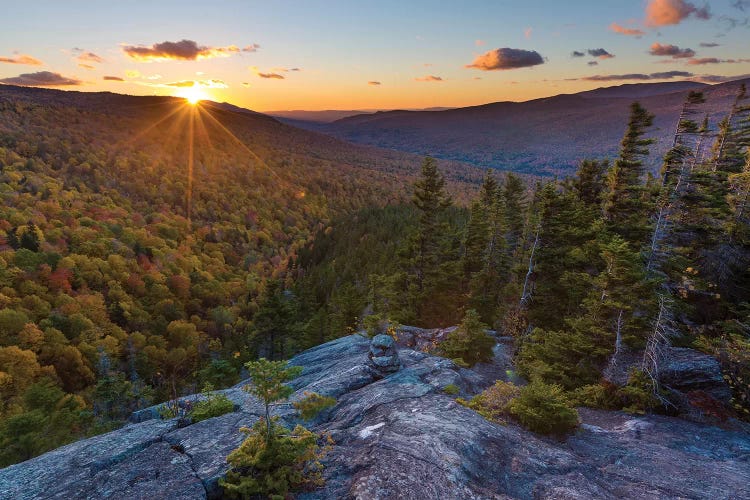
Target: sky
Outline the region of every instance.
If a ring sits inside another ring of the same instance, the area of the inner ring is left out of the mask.
[[[499,101],[519,101],[626,83],[686,80],[717,82],[750,74],[750,0],[597,0],[451,1],[393,0],[156,1],[0,1],[4,21],[0,39],[0,83],[85,91],[105,91],[144,95],[169,95],[225,101],[257,111],[289,110],[429,108],[467,106]]]

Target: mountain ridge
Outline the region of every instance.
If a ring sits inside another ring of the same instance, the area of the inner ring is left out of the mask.
[[[398,110],[347,117],[328,124],[307,124],[299,121],[294,124],[352,142],[420,154],[429,153],[438,158],[461,161],[485,168],[494,168],[538,175],[558,176],[571,174],[582,159],[612,157],[616,154],[626,121],[630,103],[637,99],[656,116],[654,126],[648,133],[657,140],[647,164],[652,171],[656,171],[663,155],[671,144],[671,137],[686,93],[691,89],[703,90],[707,97],[706,109],[713,129],[728,112],[740,84],[750,82],[745,79],[712,85],[693,82],[670,82],[654,84],[633,84],[596,89],[575,94],[563,94],[520,102],[503,101],[442,111],[428,112]]]

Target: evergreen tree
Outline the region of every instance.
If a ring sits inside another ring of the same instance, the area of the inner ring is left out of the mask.
[[[35,224],[30,223],[25,229],[21,236],[19,244],[21,248],[27,249],[33,252],[38,252],[40,248],[39,230]]]
[[[628,126],[622,141],[619,155],[608,174],[607,185],[608,189],[605,201],[604,212],[610,230],[621,236],[636,248],[640,248],[649,232],[648,218],[651,212],[643,180],[644,172],[643,157],[649,154],[648,147],[654,140],[642,138],[653,123],[654,116],[635,101],[631,106]]]
[[[587,160],[582,161],[578,169],[577,174],[573,181],[573,186],[579,199],[588,206],[600,207],[603,200],[608,163],[607,161]]]
[[[250,335],[251,343],[256,346],[256,350],[263,353],[271,359],[283,358],[290,352],[297,337],[298,330],[296,322],[295,305],[295,300],[291,293],[284,291],[280,279],[270,279],[267,283],[257,311],[253,317],[250,329]]]
[[[517,258],[521,247],[527,205],[526,194],[526,187],[521,178],[509,172],[506,177],[503,192],[506,232],[506,252],[513,258]]]
[[[457,360],[461,363],[471,366],[479,362],[486,362],[492,359],[495,341],[491,336],[486,333],[487,327],[481,320],[478,313],[471,309],[467,311],[461,324],[457,329],[450,333],[440,345],[440,349],[444,356]]]
[[[464,246],[463,269],[465,280],[469,280],[484,267],[490,236],[489,232],[488,207],[480,197],[474,201],[471,206],[470,217],[465,231]]]
[[[423,162],[421,172],[421,177],[415,182],[413,198],[413,202],[419,212],[414,266],[417,290],[421,293],[425,288],[425,281],[429,281],[431,274],[435,273],[439,263],[441,232],[441,216],[451,204],[451,200],[445,188],[445,179],[438,169],[436,161],[428,156]]]

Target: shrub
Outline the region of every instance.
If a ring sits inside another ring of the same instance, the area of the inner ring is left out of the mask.
[[[195,404],[189,414],[194,423],[228,413],[233,412],[235,408],[234,403],[223,394],[213,392],[213,385],[206,383],[201,393],[207,398]]]
[[[622,387],[618,392],[622,400],[622,409],[631,413],[642,414],[650,411],[659,405],[660,401],[654,394],[654,386],[646,374],[640,370],[633,368],[630,372],[628,381],[626,386]]]
[[[571,405],[562,389],[559,385],[545,383],[535,379],[528,385],[522,388],[518,397],[513,400],[508,407],[511,414],[525,427],[535,432],[543,434],[562,434],[573,430],[578,424],[578,413]]]
[[[316,393],[306,392],[304,394],[304,399],[293,403],[293,407],[299,412],[302,419],[305,420],[310,420],[314,418],[322,411],[335,405],[336,403],[336,399],[332,397],[324,396]]]
[[[498,381],[493,385],[481,393],[473,397],[470,401],[458,400],[458,402],[472,409],[487,419],[500,423],[506,422],[504,418],[509,414],[508,409],[509,405],[520,393],[520,388],[512,383],[502,381]]]
[[[266,439],[267,428],[264,419],[260,419],[252,428],[240,429],[247,437],[240,446],[229,454],[227,460],[231,467],[221,484],[228,498],[287,498],[290,492],[313,488],[323,484],[321,459],[328,450],[328,446],[318,446],[319,436],[298,425],[292,432],[273,422],[271,439]]]
[[[451,395],[455,395],[459,393],[460,391],[458,386],[454,384],[448,384],[442,389],[445,394]]]
[[[368,336],[372,338],[380,334],[385,334],[396,338],[396,333],[400,325],[379,314],[373,314],[365,317],[363,320],[363,325]]]
[[[480,362],[486,362],[492,359],[495,340],[486,333],[487,326],[481,322],[479,314],[472,309],[467,311],[461,325],[447,336],[440,346],[440,350],[444,356],[453,359],[460,365],[459,360],[470,366]]]

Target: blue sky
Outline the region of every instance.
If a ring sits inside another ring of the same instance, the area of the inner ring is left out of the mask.
[[[4,24],[0,42],[0,81],[88,91],[104,90],[141,94],[178,94],[185,91],[184,82],[195,82],[191,88],[205,97],[228,101],[257,110],[288,109],[325,109],[460,106],[503,100],[521,100],[615,84],[688,78],[714,80],[750,73],[750,0],[715,0],[707,3],[682,0],[587,1],[569,2],[532,0],[520,1],[431,2],[425,1],[279,1],[272,2],[228,1],[109,2],[49,1],[3,2]],[[199,49],[225,48],[192,58],[136,59],[126,51],[127,47],[153,48],[157,43],[191,41]],[[641,34],[621,34],[612,30],[613,23]],[[593,57],[587,51],[601,48],[613,57]],[[506,68],[512,58],[518,57],[520,67]],[[673,55],[650,55],[654,43],[661,46],[657,53]],[[571,57],[574,50],[585,54],[581,57]]]

